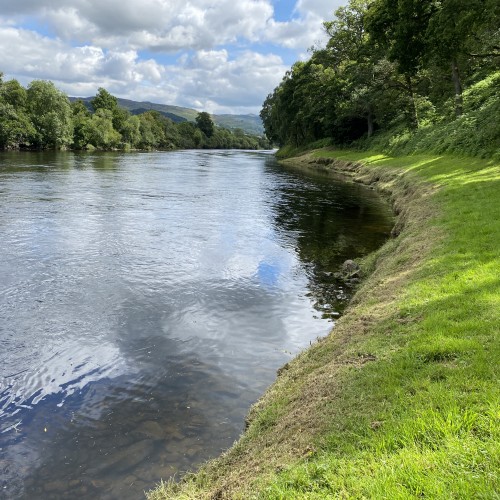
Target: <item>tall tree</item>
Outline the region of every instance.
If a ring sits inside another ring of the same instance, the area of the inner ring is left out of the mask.
[[[434,59],[439,65],[450,68],[454,87],[456,116],[460,116],[463,111],[463,86],[461,73],[468,62],[468,56],[477,34],[481,33],[489,23],[491,17],[495,18],[495,9],[493,3],[486,0],[443,0],[438,2],[429,22],[425,35],[428,43],[428,48],[427,52],[430,59]],[[500,9],[497,2],[496,10]]]
[[[7,81],[0,85],[0,99],[5,103],[12,105],[16,109],[25,109],[27,102],[27,92],[25,88],[21,86],[17,80],[13,79],[8,81]]]
[[[196,118],[196,123],[199,129],[209,138],[214,134],[215,125],[209,113],[205,112],[199,112]]]
[[[35,134],[33,140],[35,146],[42,148],[63,148],[69,145],[73,142],[73,132],[72,111],[68,97],[55,87],[52,82],[39,80],[35,80],[28,86],[27,95],[27,105],[28,113],[35,130]]]
[[[73,124],[74,128],[73,141],[73,147],[80,149],[85,149],[91,140],[90,134],[91,126],[91,114],[83,101],[79,99],[71,103],[71,107],[73,115]]]
[[[111,94],[104,88],[100,87],[95,97],[91,101],[92,108],[96,111],[99,109],[105,109],[114,112],[117,107],[118,107],[117,98]]]
[[[86,125],[85,135],[89,138],[89,143],[100,149],[107,149],[117,147],[121,140],[121,135],[114,129],[112,120],[114,116],[110,110],[103,108],[98,108]]]
[[[366,27],[374,42],[382,46],[387,52],[388,60],[397,62],[399,71],[404,77],[404,82],[399,85],[407,92],[410,109],[410,125],[415,128],[419,126],[419,119],[416,101],[415,78],[422,68],[428,45],[426,34],[429,21],[436,7],[434,0],[375,0],[369,7],[365,22]]]
[[[29,145],[33,136],[35,135],[35,130],[31,121],[25,112],[21,109],[17,109],[11,104],[0,101],[0,148],[5,149],[16,149],[23,145]]]

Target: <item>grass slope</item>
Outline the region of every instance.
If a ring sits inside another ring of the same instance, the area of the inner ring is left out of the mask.
[[[291,160],[308,168],[333,168],[347,173],[360,182],[370,183],[391,196],[398,219],[392,240],[361,263],[368,276],[347,311],[330,334],[281,369],[276,382],[250,412],[248,430],[238,443],[220,458],[203,466],[197,474],[187,476],[180,484],[163,484],[148,494],[148,498],[262,498],[269,499],[308,498],[500,498],[500,341],[500,165],[491,161],[435,155],[392,158],[383,155],[323,149]]]
[[[418,130],[412,131],[405,129],[390,129],[359,141],[357,146],[364,149],[373,149],[391,155],[409,155],[417,153],[426,153],[463,155],[493,159],[500,162],[500,70],[481,80],[464,91],[463,97],[464,105],[464,114],[456,119],[451,108],[447,114],[441,116],[437,115],[422,122]]]

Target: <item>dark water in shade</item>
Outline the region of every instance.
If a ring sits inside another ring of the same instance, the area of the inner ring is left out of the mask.
[[[139,498],[159,480],[187,470],[231,445],[241,433],[248,408],[275,378],[277,368],[319,336],[326,335],[350,293],[330,276],[346,258],[356,258],[380,246],[390,231],[392,220],[389,209],[370,189],[324,177],[283,170],[268,153],[190,151],[169,153],[108,154],[0,153],[0,498]]]

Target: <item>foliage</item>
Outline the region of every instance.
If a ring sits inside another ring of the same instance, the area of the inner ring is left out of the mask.
[[[70,145],[73,140],[73,127],[71,107],[67,96],[57,89],[52,82],[39,80],[33,82],[28,86],[27,95],[27,106],[28,114],[35,130],[33,137],[33,143],[37,146],[43,148],[64,148]]]
[[[29,143],[30,139],[35,135],[35,130],[28,116],[21,110],[17,110],[13,105],[6,103],[0,101],[0,147],[7,149],[11,149],[15,148],[20,144],[24,144]]]
[[[209,138],[213,136],[215,128],[215,125],[210,115],[206,112],[200,112],[197,116],[195,121],[198,127],[205,135],[205,136]]]
[[[105,109],[114,112],[117,107],[117,101],[116,97],[112,96],[105,88],[100,87],[95,97],[91,100],[91,105],[94,111],[98,111],[100,109]]]
[[[176,123],[157,111],[149,110],[134,116],[127,110],[118,106],[118,99],[102,87],[91,101],[91,111],[82,100],[77,100],[70,104],[68,98],[49,81],[33,81],[26,90],[15,80],[3,81],[3,74],[0,72],[0,149],[43,149],[50,148],[99,149],[103,150],[116,149],[174,149],[178,148],[263,149],[272,147],[266,138],[249,135],[238,129],[233,131],[216,126],[207,112],[198,113],[197,124],[185,122]]]
[[[313,50],[309,61],[295,63],[279,85],[265,100],[261,114],[268,138],[281,146],[299,147],[324,138],[330,139],[337,145],[348,145],[353,141],[402,129],[405,136],[420,136],[433,123],[438,123],[445,130],[444,122],[457,122],[450,128],[471,130],[466,124],[477,121],[479,108],[467,101],[467,89],[496,72],[500,61],[500,7],[496,0],[371,0],[350,0],[348,5],[337,9],[334,20],[325,22],[324,27],[329,39],[325,48]],[[497,108],[491,104],[490,111],[497,112]],[[477,154],[476,149],[469,154]]]
[[[363,139],[354,144],[361,149],[376,149],[392,155],[422,154],[427,152],[466,155],[500,160],[500,120],[493,118],[500,116],[500,71],[492,74],[488,78],[473,85],[464,92],[464,113],[456,119],[451,121],[445,120],[435,123],[430,123],[411,134],[403,128],[388,130],[370,139]]]

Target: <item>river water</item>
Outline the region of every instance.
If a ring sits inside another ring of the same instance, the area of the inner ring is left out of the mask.
[[[0,153],[0,498],[123,498],[139,498],[159,480],[178,475],[231,446],[243,429],[248,408],[275,379],[277,369],[319,336],[327,334],[352,292],[331,276],[345,260],[371,252],[385,240],[393,223],[389,207],[368,188],[327,177],[283,170],[270,153],[186,151],[162,153]]]

